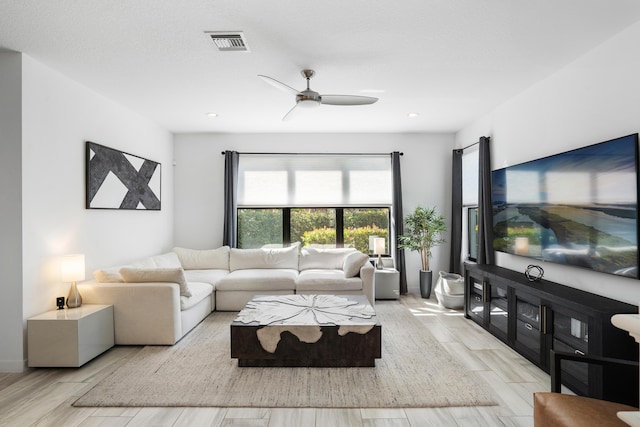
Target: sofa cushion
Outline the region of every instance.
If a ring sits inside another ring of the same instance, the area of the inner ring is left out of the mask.
[[[298,245],[285,248],[271,248],[249,249],[241,249],[231,248],[230,253],[229,269],[232,273],[237,270],[248,269],[293,269],[298,270],[298,257],[299,249]]]
[[[118,267],[113,267],[101,269],[94,271],[93,275],[96,281],[102,283],[121,283],[125,281],[120,274],[119,270],[125,266],[116,266]]]
[[[132,263],[129,265],[121,266],[121,268],[123,267],[144,268],[154,268],[158,266],[156,264],[152,257],[148,257],[136,261]]]
[[[202,269],[204,270],[185,270],[184,273],[188,283],[195,282],[201,282],[210,284],[214,286],[223,278],[229,274],[228,270]]]
[[[180,295],[190,297],[191,294],[182,268],[140,268],[124,267],[120,269],[120,273],[125,282],[131,283],[154,282],[166,282],[177,283],[180,287]]]
[[[349,290],[358,291],[362,290],[362,280],[359,278],[346,278],[343,271],[339,269],[313,269],[309,270],[301,271],[296,282],[296,290],[304,292],[315,291],[345,291]]]
[[[326,249],[306,248],[306,247],[302,249],[299,261],[299,270],[318,269],[342,269],[346,256],[356,251],[354,248],[338,248]]]
[[[176,253],[172,252],[169,252],[164,254],[158,255],[151,257],[154,263],[156,268],[182,268],[180,261]]]
[[[208,283],[196,282],[189,282],[189,289],[191,293],[191,297],[184,296],[180,296],[180,303],[181,311],[187,310],[197,304],[204,299],[210,296],[214,289],[214,287]]]
[[[298,271],[291,269],[264,269],[246,269],[233,271],[219,281],[216,285],[216,291],[256,291],[256,293],[264,292],[268,294],[270,290],[277,291],[288,290],[293,291],[295,288],[295,283],[298,276]]]
[[[344,261],[343,269],[345,277],[349,278],[358,276],[361,268],[369,261],[369,256],[361,252],[357,251],[348,254]]]
[[[206,250],[197,250],[178,247],[175,247],[171,250],[176,253],[182,266],[186,270],[197,270],[214,269],[229,270],[229,256],[230,250],[229,246],[223,246],[219,248]]]

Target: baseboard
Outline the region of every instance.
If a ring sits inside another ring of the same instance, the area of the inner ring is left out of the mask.
[[[22,360],[14,360],[16,361],[8,360],[0,360],[0,372],[7,373],[20,373],[25,371],[28,369],[27,364],[27,359]]]

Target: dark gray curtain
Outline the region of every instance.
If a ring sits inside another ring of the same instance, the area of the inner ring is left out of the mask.
[[[462,195],[462,160],[463,150],[457,149],[452,151],[452,199],[451,222],[451,230],[450,263],[449,272],[461,274],[462,231],[462,207],[463,202]]]
[[[406,274],[405,259],[403,250],[398,249],[397,244],[398,243],[397,236],[403,234],[403,212],[400,160],[401,153],[397,152],[391,153],[392,171],[393,196],[391,214],[391,230],[392,236],[394,245],[396,268],[399,272],[400,280],[400,293],[404,294],[408,293]]]
[[[493,246],[492,248],[493,238],[492,208],[491,193],[491,173],[490,150],[490,137],[481,137],[479,143],[479,182],[478,205],[478,251],[477,264],[495,264]]]
[[[235,151],[225,151],[224,190],[224,221],[223,244],[233,248],[237,247],[237,193],[238,171],[238,164],[239,154]]]

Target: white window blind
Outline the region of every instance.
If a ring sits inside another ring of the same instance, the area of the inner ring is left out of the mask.
[[[479,151],[476,149],[472,151],[465,151],[462,157],[462,190],[463,206],[478,206],[478,189],[479,167]]]
[[[291,154],[240,154],[238,168],[238,207],[316,207],[329,206],[333,207],[362,206],[390,206],[392,201],[391,159],[389,155],[313,155]]]

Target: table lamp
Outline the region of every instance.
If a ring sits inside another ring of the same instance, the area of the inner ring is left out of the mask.
[[[385,253],[385,242],[386,242],[385,238],[375,238],[374,241],[374,254],[378,255],[376,266],[377,269],[382,269],[383,267],[381,257],[382,254]]]
[[[80,307],[82,304],[82,298],[77,288],[76,282],[85,279],[85,258],[83,254],[76,254],[72,255],[62,256],[61,271],[62,282],[71,282],[70,290],[67,299],[67,308],[73,308]]]

